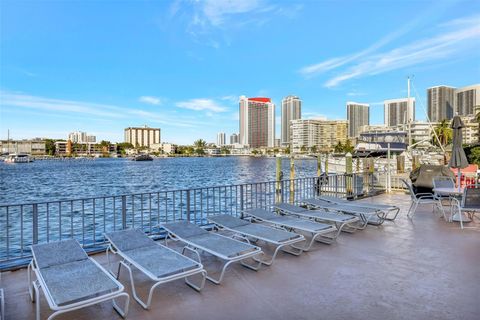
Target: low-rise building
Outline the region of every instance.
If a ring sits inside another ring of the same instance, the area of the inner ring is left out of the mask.
[[[55,141],[55,155],[60,156],[99,156],[107,154],[117,154],[117,144],[109,144],[108,146],[104,146],[100,144],[92,143],[84,142],[86,143],[74,143],[70,140],[66,141]]]
[[[6,153],[10,154],[14,153],[23,154],[28,154],[33,156],[38,155],[46,155],[46,145],[45,140],[41,139],[31,139],[29,140],[25,139],[23,140],[0,140],[0,149],[2,153]]]
[[[167,143],[162,143],[158,144],[152,144],[150,147],[151,150],[165,154],[174,154],[176,151],[176,146],[175,144]]]
[[[463,143],[466,144],[471,144],[478,143],[479,141],[479,124],[475,116],[468,116],[466,117],[461,117],[464,124],[464,128],[462,129],[463,139]]]

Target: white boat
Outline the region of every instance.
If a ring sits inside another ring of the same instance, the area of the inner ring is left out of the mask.
[[[6,157],[4,161],[6,163],[27,163],[32,162],[35,160],[27,154],[11,154],[7,156]]]

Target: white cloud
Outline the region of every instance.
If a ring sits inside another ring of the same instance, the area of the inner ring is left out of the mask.
[[[376,53],[382,47],[411,30],[416,23],[412,23],[385,37],[366,49],[350,55],[332,58],[319,63],[301,68],[300,73],[308,77],[343,67],[348,66],[325,82],[325,87],[332,88],[347,80],[365,76],[374,75],[398,69],[452,57],[464,52],[472,52],[479,47],[480,29],[480,15],[450,21],[440,26],[444,28],[438,28],[437,34],[427,38],[412,42],[388,51]]]
[[[261,8],[264,6],[264,2],[259,0],[205,0],[200,2],[202,5],[202,11],[205,18],[211,25],[215,26],[219,26],[225,23],[229,16],[238,14],[247,13]],[[268,7],[264,7],[263,10],[268,10]],[[197,17],[197,20],[202,19]]]
[[[141,96],[139,99],[140,102],[148,104],[157,105],[161,105],[162,103],[162,99],[158,97],[150,96]]]
[[[211,99],[190,99],[190,100],[178,102],[176,104],[177,107],[196,111],[222,112],[226,111],[226,108],[220,105],[215,101]]]

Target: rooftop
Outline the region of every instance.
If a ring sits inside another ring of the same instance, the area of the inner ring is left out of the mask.
[[[144,310],[131,298],[129,319],[299,319],[478,319],[480,308],[478,301],[480,289],[479,271],[480,259],[480,223],[475,223],[476,230],[470,229],[461,230],[456,223],[447,223],[432,213],[431,205],[420,206],[412,222],[405,216],[410,202],[406,194],[392,194],[370,198],[360,201],[392,203],[401,207],[401,213],[395,222],[386,222],[380,227],[368,226],[366,230],[351,234],[343,233],[333,245],[316,244],[311,251],[298,257],[281,253],[272,267],[263,267],[256,273],[237,264],[227,271],[224,281],[219,287],[207,281],[203,291],[198,293],[179,281],[160,286],[155,292],[151,310]],[[34,319],[34,304],[30,302],[27,290],[27,272],[23,270],[3,273],[0,286],[5,290],[7,319]],[[64,315],[58,319],[121,319],[113,310],[110,302],[106,302]],[[134,276],[140,280],[139,291],[142,297],[146,296],[149,283],[138,273]],[[42,293],[41,302],[42,318],[46,318],[50,311]],[[124,272],[119,279],[131,295],[127,276]],[[106,267],[106,258],[104,254],[97,254],[92,257]],[[206,269],[211,270],[213,261],[205,261]]]

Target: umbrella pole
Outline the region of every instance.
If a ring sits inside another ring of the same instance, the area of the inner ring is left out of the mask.
[[[460,182],[461,184],[461,169],[459,168],[457,168],[457,184],[459,192],[461,188]]]

